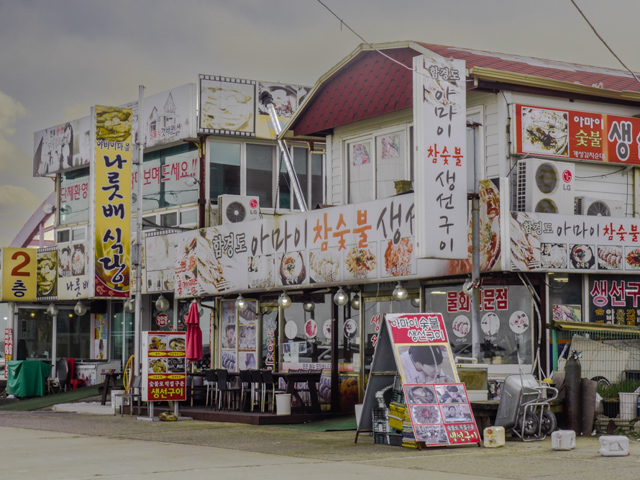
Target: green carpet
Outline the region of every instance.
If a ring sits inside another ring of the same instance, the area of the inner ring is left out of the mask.
[[[357,429],[357,423],[354,415],[345,415],[334,418],[301,424],[281,425],[277,425],[277,427],[301,430],[324,432],[331,431],[348,431]]]
[[[9,403],[0,406],[0,411],[29,411],[36,410],[52,406],[56,404],[68,403],[99,395],[98,389],[101,385],[86,387],[59,393],[51,394],[40,397],[35,397],[19,400]]]

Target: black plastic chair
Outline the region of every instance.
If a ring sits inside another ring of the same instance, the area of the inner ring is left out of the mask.
[[[215,371],[217,376],[217,402],[219,411],[224,407],[224,396],[227,400],[227,408],[230,408],[232,399],[240,391],[240,387],[232,387],[229,381],[229,375],[227,369],[219,369]]]
[[[208,407],[210,403],[213,410],[214,400],[217,395],[217,374],[215,370],[205,370],[205,378],[206,392],[205,407]]]
[[[271,413],[275,413],[275,395],[277,394],[286,393],[286,390],[281,390],[277,384],[277,380],[274,378],[273,373],[270,369],[260,370],[261,374],[263,383],[262,398],[262,412],[266,411],[265,410],[266,404],[268,400],[267,395],[271,394]]]
[[[251,375],[249,370],[240,370],[239,373],[240,387],[239,385],[240,391],[240,410],[244,411],[247,392],[250,396],[251,392],[251,381],[252,383]]]
[[[259,370],[250,370],[251,389],[252,393],[251,411],[253,412],[256,398],[256,395],[259,400],[261,405],[261,410],[264,411],[263,399],[264,397],[264,390],[262,374]]]

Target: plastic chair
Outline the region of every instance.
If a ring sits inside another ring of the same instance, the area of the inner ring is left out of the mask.
[[[273,375],[273,373],[270,369],[260,370],[262,377],[263,384],[262,399],[262,411],[264,413],[268,394],[272,395],[271,396],[271,413],[275,413],[275,395],[277,394],[286,393],[286,390],[284,390],[277,388],[277,382]]]
[[[206,394],[205,407],[209,407],[209,402],[211,402],[211,406],[213,409],[214,400],[217,395],[217,375],[215,370],[205,370],[205,378],[204,382],[206,386]]]
[[[258,370],[249,370],[250,376],[251,390],[252,394],[251,411],[255,410],[254,409],[255,400],[256,394],[261,404],[261,410],[264,411],[264,408],[262,403],[264,395],[264,391],[263,378],[261,372]]]
[[[244,411],[245,397],[246,393],[251,394],[252,389],[251,385],[252,381],[251,375],[249,370],[239,370],[240,388],[240,407],[239,409]]]
[[[229,375],[226,369],[216,369],[217,381],[217,398],[216,400],[219,411],[224,405],[224,397],[228,398],[227,399],[227,408],[229,408],[231,401],[231,397],[238,393],[240,391],[240,387],[232,387],[229,382]]]
[[[79,387],[84,387],[85,383],[83,380],[74,378],[75,368],[75,358],[66,358],[66,362],[68,365],[68,382],[69,388],[75,390]]]
[[[142,376],[133,376],[128,392],[112,394],[112,401],[115,401],[121,416],[123,416],[124,405],[127,400],[130,408],[129,412],[132,416],[133,408],[133,402],[136,401],[138,415],[141,415],[141,400],[142,396],[141,394]],[[122,400],[119,402],[116,400],[118,399]],[[114,415],[117,413],[114,409]]]

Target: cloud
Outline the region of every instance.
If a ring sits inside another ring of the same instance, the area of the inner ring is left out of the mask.
[[[0,229],[0,246],[8,246],[36,210],[42,203],[43,200],[26,188],[12,185],[0,185],[0,218],[2,218],[2,229]]]
[[[0,91],[0,134],[9,135],[13,135],[15,132],[15,123],[21,118],[27,116],[27,110],[21,103]]]

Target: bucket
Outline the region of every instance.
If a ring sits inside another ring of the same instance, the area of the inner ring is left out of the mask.
[[[572,430],[560,430],[552,433],[551,437],[552,449],[555,450],[573,450],[576,446],[576,433]]]
[[[620,406],[620,420],[631,420],[637,417],[637,409],[638,393],[627,393],[619,392]]]
[[[121,394],[125,394],[125,390],[110,390],[111,400],[111,404],[114,410],[114,414],[117,413],[117,412],[122,405],[123,399],[123,398],[117,395]]]
[[[275,394],[276,403],[276,407],[277,415],[291,415],[291,400],[292,394]]]

